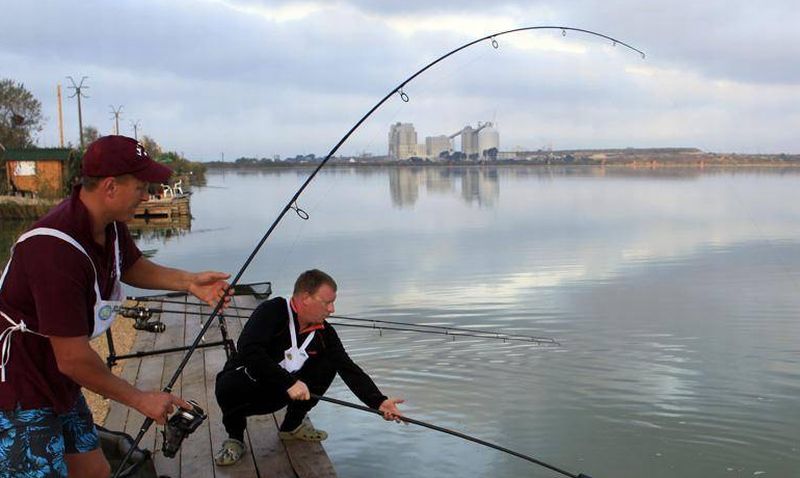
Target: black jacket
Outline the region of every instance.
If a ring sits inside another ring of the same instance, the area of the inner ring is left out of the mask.
[[[297,380],[294,376],[278,365],[284,358],[284,352],[292,345],[288,327],[287,299],[276,297],[259,305],[248,320],[239,336],[236,355],[226,363],[225,370],[245,366],[249,375],[260,385],[268,387],[279,387],[282,391],[290,388]],[[386,398],[367,374],[349,357],[332,325],[326,322],[323,329],[317,329],[314,337],[306,350],[309,356],[303,367],[309,366],[313,361],[324,360],[329,362],[353,393],[366,405],[376,410]],[[304,342],[308,333],[300,334],[298,330],[299,324],[293,312],[292,323],[295,329],[298,347]]]

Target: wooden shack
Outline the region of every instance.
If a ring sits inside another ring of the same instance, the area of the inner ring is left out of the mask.
[[[67,148],[43,148],[39,149],[7,149],[3,156],[5,163],[8,190],[16,194],[47,197],[59,197],[63,195],[69,161],[71,149]]]

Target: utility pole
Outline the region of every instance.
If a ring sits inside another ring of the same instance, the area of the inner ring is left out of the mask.
[[[60,147],[63,148],[64,146],[64,134],[63,123],[62,104],[62,100],[61,85],[57,83],[57,89],[58,111],[58,120],[60,143]]]
[[[119,118],[121,114],[122,106],[122,105],[115,109],[113,105],[110,105],[112,115],[113,115],[115,122],[115,135],[119,135]]]
[[[90,98],[82,93],[82,89],[88,89],[89,87],[83,85],[84,81],[89,77],[84,76],[81,78],[80,83],[76,85],[75,82],[71,76],[67,76],[67,80],[68,78],[72,84],[72,86],[68,87],[76,91],[69,98],[77,97],[78,110],[79,128],[79,140],[82,149],[84,145],[84,142],[82,120],[81,97]]]
[[[136,120],[134,123],[134,121],[130,121],[131,127],[133,128],[134,132],[134,137],[138,142],[138,129],[140,126],[140,120]]]

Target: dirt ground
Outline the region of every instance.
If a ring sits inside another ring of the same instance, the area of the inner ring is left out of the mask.
[[[125,318],[118,318],[112,325],[111,329],[116,353],[119,355],[130,352],[136,337],[136,331],[133,327],[133,321]],[[93,414],[95,423],[104,424],[109,407],[109,400],[84,388],[84,395]],[[89,342],[91,346],[100,356],[104,361],[108,355],[108,346],[105,334]],[[122,361],[112,368],[112,372],[119,376],[126,361]]]

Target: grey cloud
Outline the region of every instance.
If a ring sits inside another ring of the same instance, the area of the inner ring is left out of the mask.
[[[53,0],[34,2],[15,0],[4,6],[4,17],[20,19],[0,29],[0,63],[3,74],[24,82],[42,99],[49,122],[42,138],[45,145],[55,142],[54,85],[66,75],[89,75],[91,98],[84,103],[86,122],[110,131],[109,104],[124,104],[123,120],[142,119],[143,130],[174,149],[212,160],[225,150],[226,156],[323,153],[374,103],[413,71],[442,53],[479,35],[471,32],[420,31],[407,36],[388,28],[379,16],[431,15],[422,2],[351,2],[290,22],[272,22],[209,2],[89,1],[76,5]],[[496,110],[504,144],[542,145],[550,141],[564,147],[693,145],[705,148],[796,150],[800,145],[788,131],[800,127],[796,113],[798,94],[790,85],[798,85],[797,34],[790,28],[769,28],[792,22],[796,7],[776,2],[764,6],[714,1],[696,5],[687,2],[653,3],[578,1],[566,5],[546,2],[487,4],[483,2],[436,2],[435,12],[515,16],[520,25],[557,22],[602,31],[648,51],[646,62],[619,49],[609,54],[603,42],[571,34],[563,41],[583,44],[587,54],[515,50],[502,41],[499,52],[480,44],[437,66],[409,86],[410,104],[393,99],[345,145],[345,152],[385,152],[386,125],[396,120],[416,122],[422,137],[459,128],[468,121],[491,120]],[[754,98],[730,97],[710,86],[717,78],[759,86]],[[654,77],[634,77],[624,70],[630,65],[653,69]],[[65,101],[66,124],[75,131],[74,100]],[[683,73],[703,87],[679,84],[687,79],[658,73],[669,69]],[[53,25],[72,25],[67,33]]]

